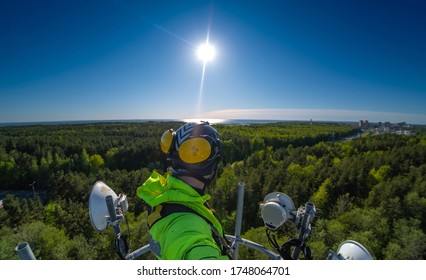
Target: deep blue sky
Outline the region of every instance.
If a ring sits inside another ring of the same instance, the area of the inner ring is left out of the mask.
[[[426,123],[426,1],[373,1],[282,0],[214,1],[165,1],[103,0],[35,1],[5,0],[0,2],[0,122],[120,119],[140,119],[223,118],[325,120],[355,121],[359,120]],[[196,48],[206,40],[208,29],[211,43],[216,47],[218,57],[207,65],[202,96],[200,100],[202,64],[196,57]]]

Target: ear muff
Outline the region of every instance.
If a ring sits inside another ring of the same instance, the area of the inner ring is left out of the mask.
[[[200,163],[206,160],[210,157],[212,150],[210,143],[206,139],[197,137],[195,138],[191,138],[183,142],[179,148],[178,152],[180,159],[184,162],[189,164],[193,164]]]
[[[170,129],[163,133],[163,134],[160,141],[161,146],[161,150],[166,154],[167,154],[170,152],[173,142],[175,134],[175,132],[171,129]]]

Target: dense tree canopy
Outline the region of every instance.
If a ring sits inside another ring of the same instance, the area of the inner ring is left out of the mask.
[[[224,144],[224,155],[219,167],[218,177],[209,190],[212,195],[212,204],[227,233],[233,234],[238,182],[246,182],[243,220],[243,237],[269,247],[258,206],[269,192],[278,191],[285,193],[293,199],[297,207],[311,200],[318,210],[312,225],[312,235],[308,241],[316,259],[324,259],[328,248],[336,249],[341,242],[350,239],[360,242],[378,259],[425,259],[426,252],[426,137],[420,133],[416,136],[394,135],[368,135],[350,140],[344,138],[358,133],[358,129],[351,125],[312,123],[270,123],[243,125],[216,125]],[[159,147],[159,140],[163,132],[170,128],[176,129],[183,123],[175,122],[148,122],[144,123],[108,123],[13,127],[0,127],[0,193],[3,197],[0,212],[0,259],[17,259],[13,248],[23,240],[29,243],[38,259],[116,259],[111,229],[99,234],[92,228],[88,214],[88,200],[92,186],[98,180],[103,180],[118,193],[128,194],[129,210],[126,217],[130,231],[131,248],[135,249],[147,243],[147,205],[136,197],[136,190],[148,177],[154,168],[163,173],[168,165]],[[279,241],[283,242],[294,236],[294,228],[287,224],[277,234]],[[243,247],[240,252],[241,259],[258,259],[264,256]],[[154,258],[150,253],[143,258]]]

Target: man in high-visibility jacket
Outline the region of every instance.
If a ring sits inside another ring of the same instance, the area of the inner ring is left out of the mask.
[[[164,177],[155,170],[144,184],[137,189],[137,195],[152,207],[152,211],[148,218],[148,225],[150,229],[150,250],[156,254],[158,259],[228,259],[228,248],[221,224],[206,203],[211,197],[205,193],[205,189],[215,177],[218,163],[222,154],[222,144],[218,132],[207,122],[199,122],[195,123],[188,123],[179,128],[176,132],[170,129],[164,133],[161,139],[161,150],[168,155],[171,166]]]

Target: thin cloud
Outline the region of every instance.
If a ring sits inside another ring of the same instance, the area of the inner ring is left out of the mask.
[[[312,119],[314,121],[351,121],[368,120],[371,122],[390,122],[394,123],[405,122],[415,124],[426,124],[426,115],[420,114],[399,113],[389,112],[361,111],[353,110],[321,109],[227,109],[208,112],[202,116],[206,118],[221,119],[247,119],[270,120],[290,120],[307,121]]]

